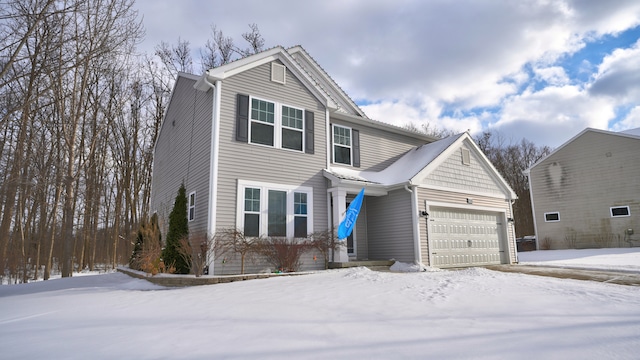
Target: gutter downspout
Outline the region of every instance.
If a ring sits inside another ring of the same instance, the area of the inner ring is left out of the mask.
[[[538,230],[535,207],[531,176],[530,169],[528,169],[524,171],[524,172],[528,179],[529,191],[531,206],[533,222],[534,222],[534,233],[536,241],[536,250],[540,250],[539,245],[541,240],[539,238],[538,234]]]
[[[515,234],[515,219],[511,224],[513,231],[514,237],[513,241],[513,245],[515,256],[515,263],[519,263],[517,246]],[[514,199],[510,199],[508,200],[509,204],[509,210],[512,218],[514,218],[513,209],[512,205],[515,201]],[[507,220],[507,227],[509,226],[509,222]],[[508,232],[506,236],[509,236]]]
[[[207,79],[208,73],[204,73],[203,80],[213,91],[212,112],[212,125],[211,140],[210,159],[209,192],[208,215],[207,234],[209,239],[212,239],[216,230],[217,204],[218,177],[219,163],[219,141],[220,121],[217,120],[220,118],[221,80],[217,80],[215,86]],[[214,274],[214,255],[211,254],[212,258],[208,260],[209,270],[209,274]]]
[[[422,256],[420,250],[420,233],[418,207],[418,199],[416,185],[414,185],[410,182],[404,185],[404,189],[411,194],[412,216],[412,228],[414,248],[414,260],[417,265],[422,265]]]

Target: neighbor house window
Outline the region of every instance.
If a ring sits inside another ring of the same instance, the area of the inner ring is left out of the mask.
[[[272,236],[277,237],[298,238],[307,237],[309,229],[313,229],[312,220],[312,188],[255,182],[239,180],[238,203],[243,208],[238,213],[243,215],[237,218],[238,226],[246,236]]]
[[[626,217],[630,216],[630,211],[629,206],[619,206],[615,207],[611,207],[610,210],[611,217]]]
[[[188,200],[188,221],[193,221],[195,218],[195,192],[191,192],[189,195]]]
[[[546,222],[559,222],[560,220],[559,212],[547,212],[549,213],[544,213],[545,221]]]
[[[333,159],[335,163],[350,165],[352,164],[352,152],[351,129],[349,128],[336,125],[333,125]]]
[[[251,97],[250,106],[250,110],[249,143],[256,144],[299,151],[303,151],[304,147],[304,141],[305,111],[301,109],[256,98]]]

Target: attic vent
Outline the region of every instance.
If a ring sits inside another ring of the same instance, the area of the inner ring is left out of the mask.
[[[461,149],[462,159],[462,163],[465,165],[470,165],[470,152],[468,149],[464,148]]]
[[[284,65],[278,64],[274,62],[271,67],[271,81],[282,84],[285,84],[286,67]]]

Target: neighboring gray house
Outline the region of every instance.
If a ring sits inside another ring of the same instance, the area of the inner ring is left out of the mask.
[[[538,247],[556,249],[570,248],[625,247],[631,244],[628,240],[640,240],[638,236],[640,221],[640,129],[627,132],[612,132],[587,128],[532,166],[527,171],[529,178],[531,197]]]
[[[164,231],[178,187],[184,182],[189,199],[190,233],[213,234],[219,228],[240,228],[245,234],[296,237],[333,228],[341,221],[350,200],[364,187],[365,198],[355,229],[343,250],[332,255],[332,262],[346,262],[356,260],[394,260],[440,267],[452,267],[516,262],[511,205],[516,196],[466,132],[441,140],[369,119],[301,46],[287,49],[277,47],[210,70],[200,76],[179,74],[155,147],[151,210],[158,213]],[[210,274],[225,274],[238,272],[238,257],[219,258],[210,263]],[[303,261],[303,270],[320,269],[325,265],[310,254]],[[248,264],[248,271],[261,271],[265,266],[259,262]]]

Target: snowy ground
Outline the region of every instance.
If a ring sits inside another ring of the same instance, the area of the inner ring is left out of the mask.
[[[407,358],[426,359],[637,359],[640,352],[640,287],[495,272],[483,269],[410,273],[384,273],[359,268],[321,272],[303,276],[275,278],[179,289],[166,289],[117,273],[52,280],[28,284],[0,286],[0,359],[132,359],[184,358],[259,359],[281,358],[310,359],[398,359]],[[520,262],[596,268],[613,268],[640,271],[640,248],[635,249],[552,251],[520,253]]]

